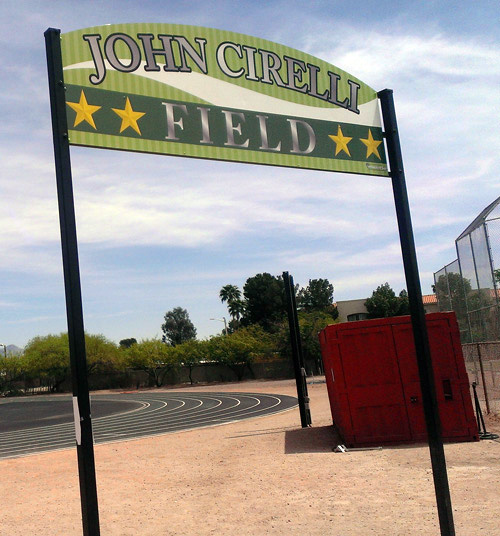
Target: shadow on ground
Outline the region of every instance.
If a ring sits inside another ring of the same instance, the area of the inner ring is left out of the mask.
[[[310,453],[317,453],[324,452],[332,453],[332,449],[336,447],[341,441],[339,436],[331,424],[326,426],[313,427],[290,430],[285,432],[285,454]]]

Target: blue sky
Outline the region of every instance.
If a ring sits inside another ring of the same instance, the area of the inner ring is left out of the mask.
[[[302,50],[342,68],[377,90],[388,87],[394,89],[423,293],[431,293],[432,273],[456,258],[453,241],[484,207],[500,195],[500,116],[500,41],[497,1],[349,2],[122,1],[118,2],[3,0],[0,6],[2,29],[0,36],[1,169],[0,222],[0,343],[22,346],[33,336],[66,331],[65,307],[43,31],[52,26],[64,32],[113,22],[158,22],[200,25],[253,35]],[[176,306],[187,308],[201,338],[219,332],[223,324],[212,320],[228,314],[217,296],[221,287],[229,283],[242,287],[247,278],[263,271],[278,275],[287,269],[302,286],[311,278],[327,278],[335,285],[335,300],[365,297],[387,280],[397,292],[405,286],[390,180],[386,179],[79,148],[71,149],[86,330],[116,340],[132,337],[140,338],[159,336],[164,313]]]

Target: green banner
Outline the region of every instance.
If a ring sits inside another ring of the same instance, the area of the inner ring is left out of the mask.
[[[345,72],[305,53],[253,37],[199,27],[158,24],[127,24],[89,28],[61,35],[70,144],[153,153],[374,175],[388,176],[377,95],[375,91]]]

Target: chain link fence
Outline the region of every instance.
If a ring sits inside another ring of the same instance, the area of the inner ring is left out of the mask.
[[[500,197],[481,212],[478,216],[456,240],[457,259],[434,274],[435,290],[440,311],[455,311],[460,330],[462,343],[468,343],[500,340],[500,304],[499,297],[500,275]]]
[[[470,343],[462,345],[466,368],[468,373],[470,382],[475,382],[477,385],[477,392],[484,412],[500,414],[500,341],[496,342],[490,342]]]

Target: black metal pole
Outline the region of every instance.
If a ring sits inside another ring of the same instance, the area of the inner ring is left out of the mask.
[[[45,34],[54,148],[64,277],[73,392],[76,442],[79,474],[83,529],[84,536],[96,536],[100,535],[92,430],[86,360],[85,340],[75,217],[68,132],[66,114],[65,91],[63,77],[60,30],[49,28]]]
[[[439,520],[442,536],[454,536],[455,533],[445,457],[441,432],[441,425],[436,394],[435,381],[426,325],[413,233],[400,144],[392,90],[386,89],[378,93],[381,105],[393,189],[408,293],[423,404],[434,482]]]
[[[488,391],[486,383],[483,363],[482,356],[481,347],[481,343],[477,343],[478,357],[478,358],[480,369],[482,384],[484,395],[485,397],[486,411],[489,416],[490,413],[490,409]]]
[[[297,391],[298,401],[302,429],[307,427],[312,423],[311,419],[307,386],[304,369],[297,313],[294,288],[293,279],[288,272],[283,272],[283,279],[285,291],[286,304],[289,326],[292,354]]]
[[[477,393],[477,383],[472,381],[472,385],[475,405],[476,417],[479,435],[480,439],[484,437],[487,434],[484,420],[479,400]]]
[[[311,426],[312,422],[310,407],[310,400],[308,394],[306,369],[305,368],[300,330],[298,318],[298,314],[293,276],[289,275],[289,286],[291,302],[291,309],[293,316],[295,337],[298,353],[298,359],[300,367],[302,389],[304,398],[304,402],[305,414],[307,426]]]

